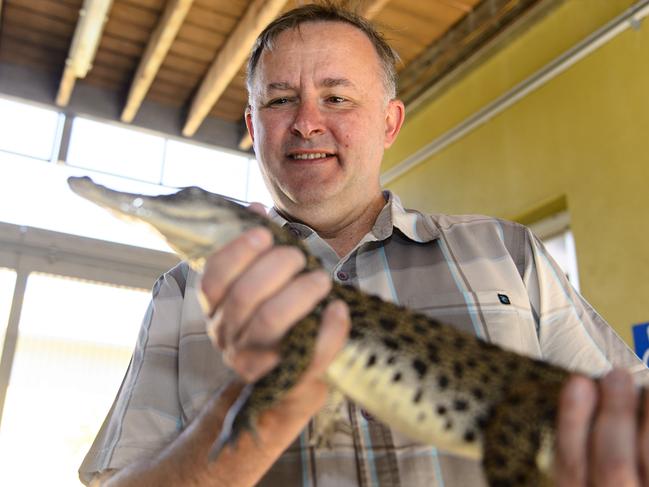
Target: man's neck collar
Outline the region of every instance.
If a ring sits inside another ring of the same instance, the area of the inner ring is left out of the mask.
[[[304,227],[299,233],[304,233],[306,229],[314,231],[334,249],[338,255],[344,255],[356,245],[373,228],[378,216],[385,207],[388,194],[381,193],[360,211],[348,215],[331,225],[318,226],[295,218],[276,208],[272,208],[269,215],[273,220],[282,225],[290,222],[293,228]]]
[[[433,240],[439,236],[437,229],[430,225],[429,218],[417,211],[404,209],[398,196],[387,190],[383,190],[383,196],[386,202],[378,214],[371,228],[372,239],[381,241],[390,237],[396,228],[407,238],[415,242],[423,243]],[[303,223],[294,221],[278,212],[277,208],[272,208],[269,213],[269,217],[276,223],[282,226],[288,225],[292,231],[302,238],[306,238],[316,231],[311,227]]]

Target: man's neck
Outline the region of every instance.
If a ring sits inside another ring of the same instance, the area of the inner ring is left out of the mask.
[[[348,254],[373,227],[380,212],[385,205],[385,200],[381,194],[381,198],[373,200],[370,204],[361,211],[351,215],[335,227],[330,228],[316,229],[317,233],[330,245],[340,258]]]
[[[323,239],[329,244],[339,257],[347,255],[374,226],[376,219],[386,203],[383,193],[378,193],[378,195],[364,205],[358,205],[353,207],[352,211],[346,211],[342,214],[329,214],[321,212],[296,219],[310,226]],[[296,218],[291,215],[290,219],[295,220]]]

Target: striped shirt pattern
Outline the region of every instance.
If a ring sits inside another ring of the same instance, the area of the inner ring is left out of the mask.
[[[396,196],[385,191],[387,203],[372,229],[347,256],[340,258],[310,227],[287,221],[271,209],[270,218],[299,236],[314,254],[320,257],[333,279],[406,306],[519,353],[598,376],[616,366],[630,369],[639,384],[649,381],[644,365],[593,308],[575,291],[537,238],[522,225],[483,216],[428,215],[404,209]],[[80,478],[87,484],[95,474],[110,469],[119,469],[139,459],[150,457],[174,439],[198,413],[203,405],[232,375],[206,336],[205,323],[196,295],[200,278],[183,263],[161,276],[154,286],[150,306],[145,316],[133,356],[122,385],[104,423],[80,469]],[[334,434],[331,449],[311,446],[317,415],[260,481],[260,486],[315,486],[322,487],[373,486],[485,486],[479,464],[411,441],[378,421],[360,407],[348,401],[345,409],[347,426]]]

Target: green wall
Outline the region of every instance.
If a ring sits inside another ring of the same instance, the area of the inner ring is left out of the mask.
[[[400,195],[406,205],[433,212],[458,213],[480,213],[521,220],[555,200],[565,198],[576,243],[582,293],[616,329],[631,344],[631,325],[649,320],[649,18],[645,18],[639,30],[628,29],[548,83],[477,129],[387,185]],[[393,167],[415,151],[465,119],[634,4],[634,0],[568,0],[430,103],[410,115],[396,144],[386,155],[383,171]]]

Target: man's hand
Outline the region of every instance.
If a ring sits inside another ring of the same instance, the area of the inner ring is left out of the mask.
[[[629,374],[621,370],[614,370],[604,377],[598,384],[582,376],[574,376],[564,388],[561,395],[559,409],[555,474],[556,485],[563,487],[577,487],[590,485],[620,487],[647,485],[649,481],[649,398],[645,396],[641,405],[637,392]],[[638,412],[639,408],[644,412],[641,416]]]
[[[331,290],[331,281],[325,270],[303,273],[306,258],[297,248],[273,245],[271,233],[266,229],[259,227],[250,230],[207,259],[202,280],[202,291],[210,307],[209,313],[212,317],[208,332],[215,346],[222,351],[226,363],[248,382],[254,382],[274,367],[279,359],[276,351],[279,342],[289,329],[312,310]],[[341,302],[334,302],[325,309],[312,363],[300,382],[285,398],[275,412],[287,420],[298,421],[301,428],[325,403],[328,388],[320,378],[346,340],[350,324],[346,306]]]
[[[278,405],[259,414],[256,438],[243,434],[234,449],[225,448],[213,463],[208,463],[208,452],[217,438],[227,411],[240,392],[243,384],[234,382],[208,401],[199,414],[175,440],[152,459],[133,463],[100,485],[131,486],[167,485],[172,486],[247,486],[256,484],[325,402],[328,388],[321,378],[328,365],[346,342],[350,321],[346,306],[341,302],[334,302],[325,309],[312,363],[301,380]],[[212,318],[208,333],[216,347],[222,350],[227,363],[247,381],[254,381],[270,370],[277,362],[276,346],[283,335],[300,319],[308,314],[330,290],[330,280],[324,271],[302,273],[306,260],[296,248],[274,247],[268,229],[256,228],[247,232],[207,260],[201,288],[209,305]]]

